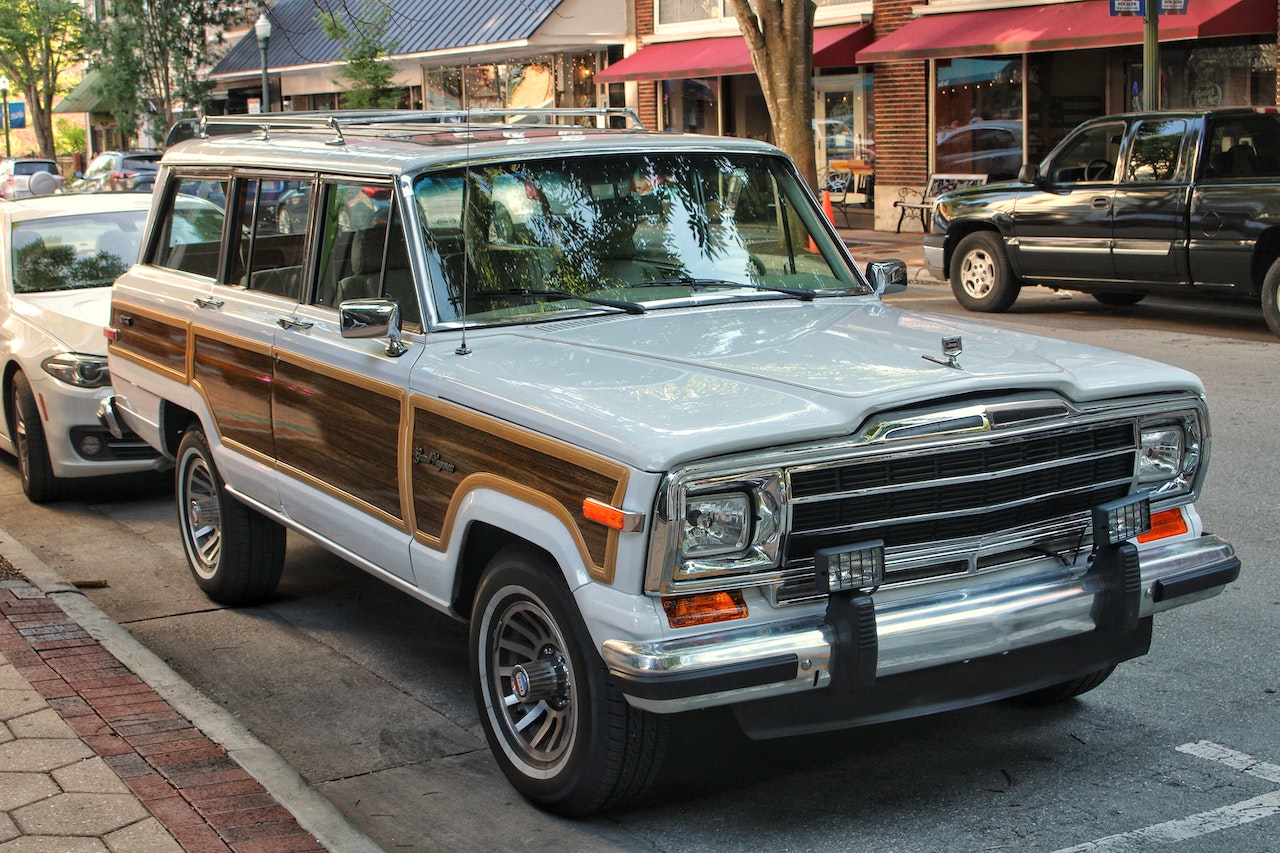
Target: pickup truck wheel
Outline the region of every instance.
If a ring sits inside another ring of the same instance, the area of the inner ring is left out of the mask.
[[[1262,298],[1262,307],[1265,320],[1274,335],[1280,336],[1280,259],[1273,263],[1264,279]]]
[[[1021,286],[1012,274],[1003,241],[998,235],[980,230],[963,238],[957,247],[951,265],[951,284],[953,293],[961,306],[971,311],[999,313],[1005,311],[1015,302]]]
[[[1105,682],[1115,669],[1113,665],[1077,679],[1037,690],[1018,696],[1018,700],[1026,704],[1041,706],[1059,704],[1084,693],[1091,691]]]
[[[198,586],[215,602],[232,606],[254,603],[267,597],[275,591],[282,573],[286,546],[286,531],[282,526],[245,505],[229,494],[217,470],[206,438],[198,427],[184,432],[177,455],[177,499],[180,529],[189,567]]]
[[[1096,292],[1091,294],[1095,300],[1104,305],[1116,307],[1129,307],[1138,304],[1148,295],[1143,293],[1105,292]]]
[[[492,753],[511,784],[534,804],[564,816],[581,817],[636,797],[654,781],[666,747],[668,728],[666,717],[634,709],[612,684],[558,569],[534,549],[515,547],[500,552],[488,565],[474,601],[470,633],[472,680],[477,707]]]
[[[14,374],[12,390],[12,431],[11,438],[16,454],[23,491],[32,503],[44,503],[59,499],[65,491],[65,480],[54,476],[42,420],[30,384],[22,372]]]

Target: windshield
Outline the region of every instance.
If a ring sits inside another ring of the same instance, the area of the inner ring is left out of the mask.
[[[15,223],[11,233],[13,286],[16,293],[43,292],[110,285],[137,260],[147,209],[129,210],[23,220]]]
[[[416,206],[427,249],[433,295],[440,320],[483,324],[533,322],[575,313],[624,310],[634,314],[669,305],[749,299],[786,299],[868,292],[817,223],[820,216],[780,157],[708,153],[662,155],[641,153],[489,164],[425,174],[415,184]]]

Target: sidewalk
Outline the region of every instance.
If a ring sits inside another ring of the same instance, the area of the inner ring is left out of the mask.
[[[4,551],[14,564],[0,556],[0,853],[215,853],[305,853],[309,851],[379,850],[273,753],[207,699],[185,700],[182,694],[199,695],[84,597],[0,530]],[[177,703],[191,706],[184,715],[137,672],[142,671]],[[34,575],[47,594],[23,575]],[[267,779],[277,797],[257,777]]]

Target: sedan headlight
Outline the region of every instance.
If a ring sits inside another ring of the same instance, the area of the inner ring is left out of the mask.
[[[77,387],[88,388],[104,387],[110,383],[110,378],[107,361],[104,357],[84,355],[75,353],[64,353],[46,358],[42,363],[42,368],[49,374],[60,381]]]
[[[1153,501],[1177,497],[1193,493],[1202,461],[1204,432],[1201,420],[1194,412],[1157,421],[1152,419],[1142,423],[1140,431],[1138,478],[1140,487],[1149,492]]]

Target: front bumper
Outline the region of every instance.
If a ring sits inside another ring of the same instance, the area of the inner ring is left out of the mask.
[[[1114,581],[1085,564],[1045,566],[986,582],[975,576],[968,585],[939,585],[936,591],[924,586],[899,597],[873,596],[877,641],[872,693],[896,676],[1024,652],[1038,658],[1037,678],[1021,677],[997,690],[989,688],[965,703],[962,690],[930,703],[914,703],[908,698],[894,711],[878,710],[873,721],[905,717],[1027,691],[1078,677],[1077,670],[1094,671],[1146,650],[1132,651],[1133,639],[1154,613],[1214,595],[1239,575],[1240,563],[1230,544],[1212,535],[1144,548],[1126,601],[1117,601]],[[824,615],[811,612],[788,620],[653,643],[613,640],[602,643],[602,655],[612,677],[634,706],[664,713],[748,702],[830,687],[838,659],[857,657],[841,649],[837,631]],[[1063,642],[1072,646],[1071,658],[1041,654]],[[1088,638],[1103,634],[1119,640],[1096,643]],[[1116,612],[1127,611],[1122,629],[1116,626]]]
[[[925,234],[923,241],[923,258],[926,269],[936,278],[943,281],[947,280],[945,260],[945,235],[931,234]]]

